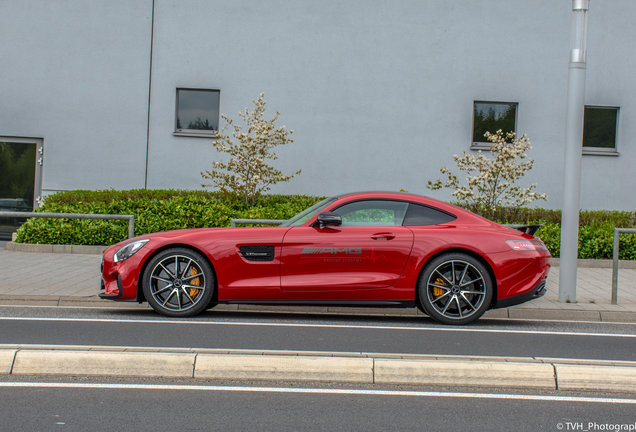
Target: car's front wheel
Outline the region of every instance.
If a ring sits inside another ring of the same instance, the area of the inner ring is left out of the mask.
[[[425,313],[435,320],[447,324],[466,324],[474,321],[483,315],[490,305],[493,293],[493,282],[487,269],[480,261],[469,255],[458,253],[440,255],[427,264],[421,275],[418,288],[418,292],[420,303]]]
[[[143,291],[146,299],[154,310],[159,313],[168,316],[176,317],[193,316],[205,310],[211,302],[214,291],[214,274],[206,259],[200,253],[184,248],[176,248],[163,251],[154,257],[148,264],[143,276]]]

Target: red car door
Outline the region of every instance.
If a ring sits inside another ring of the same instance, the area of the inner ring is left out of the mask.
[[[304,226],[291,228],[284,236],[281,257],[281,289],[288,291],[312,291],[369,289],[390,287],[396,283],[403,271],[412,249],[414,236],[411,230],[401,225],[406,204],[398,217],[391,216],[390,221],[386,222],[387,211],[393,212],[396,203],[390,202],[389,209],[370,213],[369,207],[385,206],[382,201],[366,201],[362,204],[350,205],[334,211],[343,215],[343,226],[320,227],[316,226]],[[383,216],[384,223],[372,221],[374,213]],[[357,221],[361,214],[367,219],[362,222]]]

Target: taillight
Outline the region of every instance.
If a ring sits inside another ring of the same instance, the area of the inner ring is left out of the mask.
[[[507,240],[506,244],[514,250],[523,251],[547,251],[548,249],[542,241],[538,240]]]

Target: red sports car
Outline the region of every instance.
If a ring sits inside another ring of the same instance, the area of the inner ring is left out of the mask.
[[[406,193],[365,192],[330,197],[275,227],[209,228],[168,231],[139,236],[108,248],[103,255],[101,298],[125,301],[148,301],[154,310],[167,316],[192,316],[221,303],[376,306],[417,306],[433,319],[448,324],[464,324],[477,320],[487,309],[511,306],[542,296],[550,264],[550,255],[545,245],[532,234],[537,226],[519,226],[515,229],[495,223],[462,209],[434,199]]]

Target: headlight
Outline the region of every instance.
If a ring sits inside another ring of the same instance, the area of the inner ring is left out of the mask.
[[[150,240],[145,239],[143,240],[138,240],[130,243],[122,247],[116,251],[113,257],[113,261],[117,263],[125,260],[129,258],[133,255],[139,250]]]

